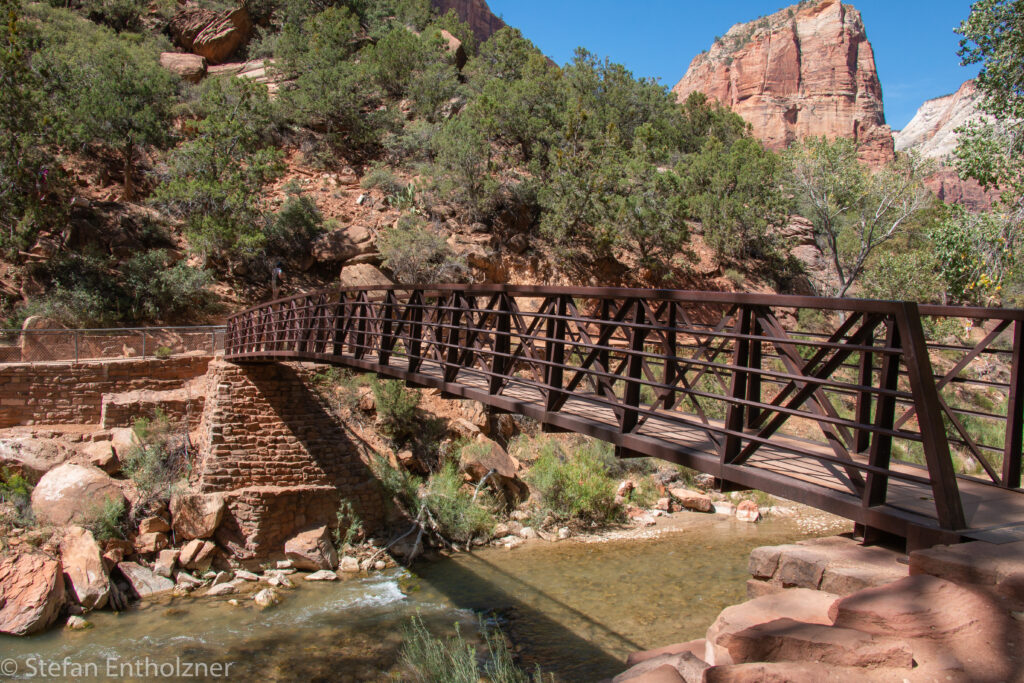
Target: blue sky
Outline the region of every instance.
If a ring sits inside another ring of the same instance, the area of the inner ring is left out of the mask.
[[[785,0],[605,0],[487,0],[493,12],[518,29],[560,65],[570,60],[577,45],[627,66],[637,76],[657,78],[670,88],[683,76],[692,58],[735,23],[751,20],[785,6]],[[962,82],[976,75],[976,67],[962,67],[956,54],[959,37],[952,31],[969,13],[971,0],[859,0],[849,3],[861,11],[882,83],[887,122],[895,129],[903,128],[923,101],[956,91]]]

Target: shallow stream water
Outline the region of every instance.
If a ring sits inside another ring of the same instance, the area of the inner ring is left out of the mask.
[[[38,678],[84,680],[114,678],[133,680],[163,678],[165,674],[203,674],[212,681],[225,672],[231,680],[377,681],[402,676],[398,662],[403,626],[417,613],[434,634],[452,634],[456,623],[467,640],[478,641],[478,614],[498,623],[508,635],[522,664],[532,670],[537,665],[564,681],[596,681],[622,671],[627,653],[700,637],[721,609],[744,599],[748,552],[755,546],[789,542],[810,535],[790,519],[766,520],[754,526],[718,516],[689,516],[685,527],[654,538],[610,540],[598,543],[532,543],[512,551],[491,548],[372,576],[329,583],[297,582],[278,607],[260,612],[244,596],[236,608],[224,598],[189,598],[153,603],[119,614],[99,612],[88,615],[95,628],[82,632],[54,631],[29,638],[0,637],[0,680]]]

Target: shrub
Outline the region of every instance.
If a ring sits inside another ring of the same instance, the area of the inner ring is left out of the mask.
[[[347,546],[351,545],[354,540],[362,533],[362,521],[349,500],[346,499],[341,501],[336,514],[337,526],[334,530],[333,535],[335,545],[339,552]]]
[[[373,389],[378,417],[383,431],[394,440],[401,442],[412,438],[418,430],[417,409],[420,399],[419,391],[407,389],[401,381],[395,380],[384,380],[374,384]]]
[[[403,630],[403,646],[400,659],[410,672],[412,680],[418,683],[476,683],[481,680],[487,680],[493,683],[541,683],[544,679],[539,669],[531,676],[516,666],[504,636],[498,628],[484,630],[485,644],[490,656],[481,667],[476,648],[464,640],[456,622],[454,636],[446,639],[435,637],[427,630],[420,616],[415,616]]]
[[[186,429],[177,430],[173,427],[164,413],[158,411],[153,418],[137,418],[133,424],[133,429],[136,440],[121,463],[123,473],[131,479],[137,488],[139,496],[132,513],[144,513],[153,502],[169,498],[172,486],[187,474],[188,456],[191,446]]]
[[[536,488],[547,511],[559,520],[567,521],[572,520],[596,524],[607,523],[619,519],[622,511],[615,502],[617,482],[609,476],[598,455],[593,450],[579,450],[567,456],[561,449],[550,449],[542,452],[533,465],[527,477],[529,482]]]
[[[398,224],[381,235],[378,244],[385,268],[391,271],[395,281],[402,284],[422,284],[466,281],[468,271],[465,261],[454,252],[442,236],[426,228],[421,220],[406,216],[399,220]]]
[[[363,189],[378,189],[386,195],[393,195],[398,193],[405,188],[405,183],[398,179],[392,171],[384,165],[374,163],[363,177],[360,184]]]
[[[155,350],[154,355],[157,359],[161,359],[162,360],[170,358],[173,354],[173,349],[167,346],[160,346]]]
[[[304,194],[295,186],[289,186],[287,190],[287,196],[279,211],[269,219],[265,233],[267,243],[259,256],[269,264],[279,258],[299,258],[309,253],[311,244],[324,230],[324,220],[316,204],[309,196]]]
[[[14,507],[15,519],[9,520],[19,526],[28,526],[32,520],[31,502],[30,498],[32,487],[23,476],[4,467],[0,471],[0,502],[7,503]]]
[[[91,531],[96,539],[102,541],[115,538],[125,538],[125,515],[126,511],[123,499],[113,499],[107,498],[102,504],[96,505],[86,514],[86,519],[84,526]]]
[[[463,489],[464,481],[456,463],[449,461],[437,472],[430,476],[427,483],[425,503],[441,535],[452,541],[467,543],[478,537],[488,537],[494,526],[494,519],[489,511],[474,502],[472,493]]]

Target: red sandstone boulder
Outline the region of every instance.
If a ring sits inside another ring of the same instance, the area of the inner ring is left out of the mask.
[[[253,24],[245,6],[221,12],[198,8],[182,10],[170,20],[169,29],[176,44],[183,49],[206,58],[210,64],[219,64],[229,59],[233,53],[247,41]]]
[[[217,546],[212,542],[196,539],[185,544],[181,549],[180,555],[178,560],[181,566],[187,569],[203,572],[208,570],[212,564],[217,552]]]
[[[718,645],[726,649],[733,663],[789,661],[820,662],[834,665],[869,668],[882,667],[910,669],[913,663],[913,656],[910,647],[902,641],[880,637],[854,630],[826,625],[805,623],[783,618],[735,632],[722,634],[718,639]]]
[[[160,65],[183,79],[192,83],[198,83],[206,75],[207,69],[206,59],[202,55],[171,52],[165,52],[160,55]]]
[[[176,538],[180,540],[203,539],[211,537],[220,525],[224,515],[226,505],[224,495],[217,493],[202,494],[194,493],[172,496],[170,507],[173,528]]]
[[[171,531],[171,526],[162,517],[153,516],[142,519],[139,525],[138,530],[139,534],[158,533],[166,533]]]
[[[106,473],[95,467],[72,464],[64,464],[46,473],[40,480],[31,495],[32,510],[40,522],[61,525],[88,520],[98,514],[108,501],[124,503],[124,497],[120,488]]]
[[[102,608],[107,604],[111,591],[110,578],[101,556],[100,548],[90,531],[78,526],[72,526],[67,531],[61,541],[60,548],[64,576],[70,596],[87,611]]]
[[[290,560],[295,568],[314,571],[322,569],[334,569],[338,567],[338,557],[331,538],[329,529],[325,526],[320,526],[302,532],[286,541],[284,549],[286,557]]]
[[[117,474],[120,470],[121,466],[113,447],[112,442],[108,441],[95,441],[90,443],[81,449],[89,464],[102,470],[108,474],[113,475]]]
[[[667,655],[681,654],[685,652],[689,652],[699,658],[703,658],[705,653],[706,643],[705,639],[700,639],[666,646],[656,649],[631,653],[627,658],[626,663],[630,667],[658,656]]]
[[[55,621],[65,601],[65,585],[60,561],[38,554],[18,554],[4,558],[0,563],[0,633],[15,635],[28,635],[42,631]]]
[[[504,448],[494,441],[481,436],[478,441],[464,448],[460,455],[460,469],[472,482],[477,483],[490,474],[488,482],[504,499],[507,504],[514,505],[529,497],[529,487],[517,476],[521,466],[517,459],[510,455]]]
[[[317,262],[326,263],[346,261],[354,257],[375,251],[375,246],[372,234],[364,227],[355,225],[334,229],[318,237],[311,246],[311,252],[313,257]]]
[[[135,538],[134,547],[137,553],[144,555],[156,553],[168,547],[169,543],[168,537],[165,533],[159,532],[152,532],[148,533],[141,533]]]
[[[757,625],[783,618],[789,618],[811,624],[831,624],[830,610],[838,596],[814,590],[794,588],[786,591],[765,596],[726,608],[707,631],[704,661],[713,666],[734,663],[724,640],[730,635]]]
[[[671,496],[678,500],[684,508],[692,511],[703,512],[711,512],[713,508],[712,500],[709,496],[703,493],[680,487],[668,489]]]
[[[1024,600],[1024,592],[1019,591],[1024,582],[1024,541],[997,545],[981,541],[960,544],[936,546],[929,549],[915,551],[910,554],[909,571],[911,575],[927,574],[960,584],[973,584],[991,587],[1009,597]]]
[[[73,458],[76,454],[74,450],[57,440],[28,437],[16,437],[0,440],[0,468],[6,468],[12,472],[21,475],[32,484],[36,484],[49,471]]]
[[[889,683],[913,680],[923,680],[964,681],[962,676],[934,678],[919,678],[903,669],[866,669],[814,663],[778,662],[768,663],[758,662],[735,665],[713,667],[706,670],[702,683],[845,683],[854,681],[858,683]]]
[[[446,50],[451,56],[457,69],[461,70],[465,66],[467,59],[466,53],[461,41],[448,31],[443,29],[438,34],[443,43]]]
[[[661,654],[651,657],[633,665],[626,671],[612,679],[614,683],[636,683],[670,681],[700,682],[708,665],[690,650],[683,650],[682,652]]]
[[[163,593],[172,590],[175,584],[168,579],[158,575],[147,568],[134,562],[122,562],[116,566],[128,582],[137,597],[144,598]]]
[[[741,521],[748,522],[757,522],[760,518],[760,510],[755,502],[748,500],[744,500],[739,502],[736,509],[736,518]]]

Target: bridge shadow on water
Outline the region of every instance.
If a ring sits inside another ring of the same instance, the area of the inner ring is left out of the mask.
[[[432,589],[442,594],[456,607],[481,614],[484,620],[494,619],[516,647],[520,665],[529,672],[538,667],[546,673],[554,673],[560,681],[595,681],[610,677],[625,669],[623,660],[609,653],[608,648],[630,651],[643,649],[640,645],[545,590],[543,586],[525,581],[478,553],[416,564],[412,572]]]

